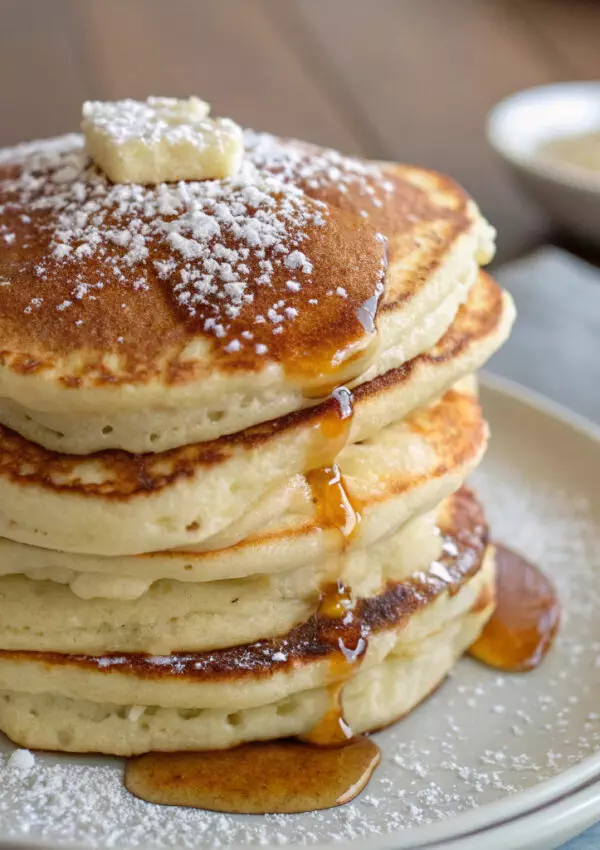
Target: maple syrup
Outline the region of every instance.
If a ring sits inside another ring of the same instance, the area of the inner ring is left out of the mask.
[[[359,515],[353,506],[349,495],[344,484],[343,478],[338,466],[334,463],[332,466],[322,467],[311,470],[304,475],[309,486],[315,509],[317,525],[321,528],[335,528],[340,532],[344,541],[348,541],[356,529],[360,520]]]
[[[317,616],[320,644],[328,644],[334,649],[328,662],[333,683],[327,687],[328,708],[317,724],[299,740],[286,740],[242,745],[231,750],[181,753],[151,753],[128,760],[125,772],[125,785],[130,792],[144,800],[161,804],[186,806],[230,813],[258,814],[275,813],[295,813],[329,808],[349,802],[364,789],[380,760],[380,751],[376,744],[363,736],[355,737],[344,717],[341,697],[344,685],[356,672],[368,645],[359,621],[354,615],[354,602],[350,588],[339,580],[323,586]]]
[[[351,729],[344,716],[341,697],[345,681],[332,683],[327,689],[329,707],[318,723],[307,733],[302,736],[302,740],[317,747],[333,747],[346,746],[354,737]]]
[[[365,372],[374,363],[379,352],[380,341],[376,329],[372,312],[374,303],[376,308],[378,296],[374,296],[356,309],[356,315],[369,339],[366,345],[345,358],[342,352],[337,352],[330,362],[323,361],[319,363],[309,360],[303,366],[294,368],[295,377],[300,376],[303,380],[303,395],[308,399],[325,399],[331,397],[342,384],[352,382]]]
[[[469,650],[471,656],[493,668],[508,672],[522,672],[532,670],[540,664],[552,646],[560,622],[560,604],[555,588],[539,569],[521,556],[503,545],[496,544],[497,583],[496,588],[496,610],[479,637]]]
[[[332,647],[328,662],[331,684],[326,688],[328,706],[322,718],[301,740],[246,744],[230,750],[171,754],[153,752],[127,761],[124,783],[131,793],[150,802],[195,807],[231,813],[290,813],[325,809],[348,802],[363,790],[380,760],[380,749],[367,738],[354,736],[344,717],[342,699],[343,686],[356,672],[368,646],[359,622],[354,616],[355,601],[350,588],[339,579],[322,586],[316,615],[320,644]],[[340,533],[345,549],[360,521],[360,515],[353,505],[335,458],[348,442],[353,416],[353,394],[343,386],[332,391],[327,411],[318,418],[317,452],[308,461],[309,470],[305,475],[315,507],[316,523],[321,528],[334,528]],[[326,464],[323,455],[331,459]]]
[[[319,410],[314,431],[313,443],[308,452],[305,469],[309,470],[324,467],[332,466],[349,440],[354,413],[352,392],[345,387],[338,387]]]
[[[353,738],[353,733],[344,716],[342,702],[342,690],[347,681],[356,674],[367,648],[367,638],[363,635],[360,623],[354,616],[354,602],[351,589],[340,580],[325,586],[322,590],[320,603],[317,613],[317,620],[320,624],[320,639],[322,643],[330,645],[333,649],[328,662],[330,678],[332,682],[327,688],[329,705],[323,716],[313,728],[302,736],[302,740],[320,747],[327,747],[344,745]]]
[[[230,750],[182,753],[152,753],[129,759],[125,771],[125,785],[132,794],[149,802],[206,809],[214,811],[244,814],[295,813],[326,809],[349,802],[363,790],[380,760],[380,750],[369,738],[360,737],[343,748],[324,749],[289,740],[247,744]]]
[[[323,638],[335,647],[330,660],[330,678],[335,681],[328,689],[330,705],[321,721],[302,739],[320,746],[329,746],[342,744],[352,737],[352,733],[344,718],[341,700],[341,690],[344,684],[355,672],[354,667],[359,662],[366,648],[366,641],[360,634],[356,634],[352,613],[354,605],[351,590],[340,579],[322,586],[317,617],[319,621],[341,622],[346,628],[341,635],[335,629],[331,635],[325,625]],[[345,486],[342,474],[337,465],[312,469],[305,475],[315,506],[317,524],[321,528],[334,528],[339,531],[345,544],[351,539],[361,519],[354,507]],[[346,420],[351,416],[351,400],[346,398],[347,411]],[[339,408],[344,413],[343,401]]]
[[[331,683],[328,688],[329,707],[317,725],[303,736],[303,740],[322,747],[339,746],[352,739],[353,734],[343,715],[341,692],[345,682],[355,674],[366,649],[367,643],[353,617],[354,602],[351,590],[339,579],[325,585],[321,590],[317,619],[321,624],[320,628],[322,640],[333,647],[329,662]],[[312,469],[305,476],[311,492],[316,514],[316,522],[320,528],[335,528],[340,532],[345,548],[355,532],[360,521],[360,515],[352,502],[339,467],[334,463],[329,466]],[[344,445],[348,438],[353,415],[353,398],[351,392],[344,387],[338,387],[332,392],[333,409],[337,414],[337,419],[325,418],[321,427],[325,437],[336,421],[338,429],[345,424],[346,429]],[[338,628],[329,629],[327,623],[344,626],[341,632]],[[335,440],[339,437],[335,427],[331,438]],[[340,573],[342,569],[343,551],[340,555]]]

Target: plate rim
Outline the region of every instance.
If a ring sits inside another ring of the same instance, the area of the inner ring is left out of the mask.
[[[539,847],[540,840],[549,847],[557,847],[556,838],[561,845],[574,838],[597,823],[600,800],[600,781],[593,781],[554,801],[547,805],[525,813],[521,816],[494,825],[490,828],[432,845],[428,845],[422,850],[480,850],[483,838],[486,850],[504,850],[509,847],[513,850],[528,850]]]

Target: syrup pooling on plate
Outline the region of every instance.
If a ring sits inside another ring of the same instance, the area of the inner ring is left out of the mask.
[[[380,750],[370,739],[359,737],[343,748],[320,748],[289,740],[243,745],[231,750],[196,753],[152,753],[128,760],[125,772],[125,784],[129,791],[144,800],[161,804],[193,807],[229,813],[254,814],[279,813],[296,813],[326,809],[349,802],[363,790],[380,760]]]
[[[560,622],[560,603],[555,588],[539,569],[521,556],[502,545],[496,544],[497,581],[496,592],[496,609],[480,636],[470,649],[471,656],[494,668],[509,672],[524,672],[534,669],[540,664],[552,646]]]

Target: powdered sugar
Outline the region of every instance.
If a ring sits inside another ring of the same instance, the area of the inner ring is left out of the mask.
[[[183,101],[174,98],[150,97],[145,101],[139,101],[128,99],[110,102],[91,101],[84,104],[83,111],[84,119],[90,122],[119,144],[131,141],[140,141],[144,144],[154,145],[165,139],[174,143],[183,139],[198,145],[202,144],[202,129],[210,109],[209,105],[200,99],[193,97]]]
[[[78,262],[96,259],[98,280],[79,279],[69,296],[54,305],[53,309],[66,312],[77,301],[95,299],[94,291],[118,283],[141,293],[151,284],[148,265],[151,254],[154,272],[159,279],[170,283],[179,307],[190,315],[202,317],[204,330],[222,339],[241,310],[253,301],[253,285],[270,286],[279,266],[291,270],[295,276],[290,291],[297,292],[310,282],[314,263],[302,249],[309,229],[324,226],[328,213],[326,205],[308,198],[299,187],[285,184],[277,177],[260,172],[254,164],[246,162],[238,175],[229,179],[150,186],[112,184],[91,166],[82,149],[81,137],[72,136],[12,149],[12,159],[23,167],[20,174],[2,181],[12,211],[45,212],[50,232],[50,257],[35,270],[42,284],[51,271],[64,264],[76,279]],[[283,301],[276,309],[281,321],[293,320],[295,313],[280,310],[287,305]],[[131,285],[132,269],[140,269]],[[4,151],[0,160],[10,160],[10,154]],[[12,234],[5,233],[4,241],[12,241]],[[253,266],[259,269],[255,281]],[[239,350],[230,344],[229,351]]]
[[[342,195],[352,195],[352,203],[365,218],[384,205],[389,199],[395,187],[382,168],[375,163],[346,156],[332,149],[316,147],[302,142],[281,140],[270,134],[246,130],[245,143],[248,156],[256,166],[278,176],[284,183],[301,184],[309,194],[313,193],[317,195],[334,190]]]
[[[7,760],[6,765],[7,770],[28,771],[35,766],[35,757],[29,750],[23,749],[16,749]]]

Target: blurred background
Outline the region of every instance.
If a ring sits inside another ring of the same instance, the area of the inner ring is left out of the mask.
[[[197,94],[213,104],[213,113],[233,117],[244,125],[302,137],[373,157],[408,160],[449,172],[473,193],[499,232],[499,261],[509,260],[554,237],[545,214],[519,193],[484,138],[485,115],[497,100],[519,89],[560,80],[600,78],[600,3],[593,0],[0,0],[0,145],[77,129],[83,99]]]

